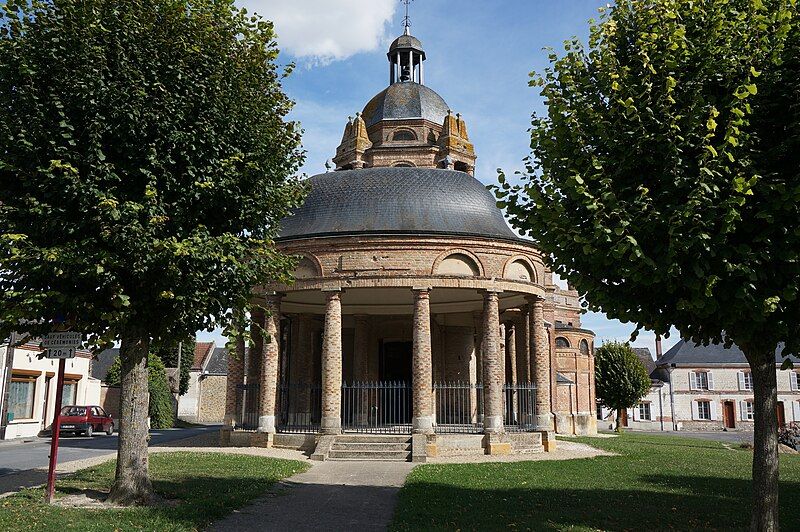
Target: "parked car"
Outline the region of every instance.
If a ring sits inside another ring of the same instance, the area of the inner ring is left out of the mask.
[[[62,408],[60,416],[60,428],[61,432],[72,432],[76,434],[85,433],[87,437],[91,437],[95,431],[103,431],[108,435],[112,435],[114,430],[114,423],[112,418],[99,406],[94,405],[84,406],[71,405]]]

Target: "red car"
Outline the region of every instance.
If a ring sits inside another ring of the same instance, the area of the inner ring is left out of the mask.
[[[103,431],[108,435],[112,435],[114,430],[114,425],[112,417],[107,414],[100,406],[93,405],[89,406],[73,406],[63,406],[60,416],[60,428],[61,432],[72,432],[76,434],[85,433],[87,437],[91,437],[95,431]]]

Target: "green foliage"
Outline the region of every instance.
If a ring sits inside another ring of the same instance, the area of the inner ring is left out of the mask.
[[[662,1],[630,0],[606,9],[599,23],[592,23],[588,48],[576,39],[566,42],[563,54],[550,53],[551,66],[540,76],[534,75],[531,84],[540,87],[547,106],[547,116],[533,116],[531,155],[521,184],[513,185],[502,174],[495,195],[511,217],[513,225],[535,239],[554,271],[590,297],[587,307],[666,335],[671,325],[698,341],[734,341],[746,350],[769,358],[778,342],[785,342],[789,353],[800,349],[800,259],[800,178],[800,16],[793,0]]]
[[[596,396],[605,406],[618,411],[633,407],[647,394],[651,386],[651,380],[645,367],[628,344],[614,341],[605,343],[595,351],[595,378]]]
[[[155,429],[172,428],[175,422],[172,401],[172,396],[164,363],[156,354],[150,354],[147,361],[148,373],[149,406],[150,426]],[[106,383],[112,386],[119,386],[121,382],[121,359],[117,356],[106,374]]]
[[[45,503],[43,488],[25,489],[5,499],[0,512],[0,530],[16,530],[24,522],[26,528],[35,530],[82,531],[110,530],[129,531],[154,530],[189,531],[206,529],[209,524],[244,506],[266,492],[278,480],[308,470],[308,463],[261,457],[218,453],[170,452],[152,454],[149,459],[156,493],[171,504],[166,504],[97,510],[89,508],[62,507]],[[82,490],[107,491],[114,476],[115,460],[111,461],[57,479],[56,498],[74,494]]]
[[[181,351],[181,359],[179,383],[179,395],[183,395],[188,391],[189,381],[189,372],[192,364],[196,340],[193,335],[182,342]],[[165,343],[160,346],[155,352],[164,363],[165,366],[172,368],[178,367],[178,345],[172,346]]]
[[[0,7],[0,272],[0,337],[26,319],[28,331],[36,335],[48,332],[51,318],[61,315],[72,328],[88,334],[88,347],[103,347],[127,335],[168,345],[201,329],[232,326],[249,300],[252,287],[268,279],[286,280],[294,260],[279,253],[272,244],[279,220],[301,201],[305,188],[292,176],[302,161],[299,126],[284,119],[293,105],[282,90],[283,73],[276,64],[278,53],[272,24],[236,8],[230,0],[95,0],[75,1],[9,0]]]

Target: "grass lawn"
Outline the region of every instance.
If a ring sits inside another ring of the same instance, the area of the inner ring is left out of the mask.
[[[155,453],[150,455],[150,472],[156,492],[162,497],[175,503],[156,507],[107,510],[62,508],[43,503],[44,489],[26,489],[13,496],[0,500],[0,530],[156,530],[161,531],[196,530],[242,506],[265,492],[275,481],[305,470],[308,466],[302,462],[233,454],[174,452],[176,453]],[[113,461],[83,470],[70,478],[57,480],[57,498],[83,489],[106,490],[113,480],[115,465]]]
[[[616,456],[564,461],[470,464],[424,465],[414,468],[401,491],[392,530],[430,529],[492,530],[511,529],[625,530],[704,529],[728,530],[746,528],[749,520],[749,504],[752,451],[726,448],[722,443],[678,437],[626,434],[614,439],[583,438],[578,440],[620,454]],[[800,455],[780,455],[780,485],[781,527],[785,530],[800,530]]]

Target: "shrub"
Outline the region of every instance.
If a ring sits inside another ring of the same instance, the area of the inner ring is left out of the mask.
[[[157,429],[170,428],[174,426],[174,418],[171,394],[164,364],[158,356],[150,354],[148,358],[148,377],[150,426]],[[118,356],[108,371],[106,378],[107,385],[119,386],[121,381],[121,362]]]
[[[780,429],[778,435],[778,442],[797,450],[800,445],[800,424],[796,423],[789,423]]]

